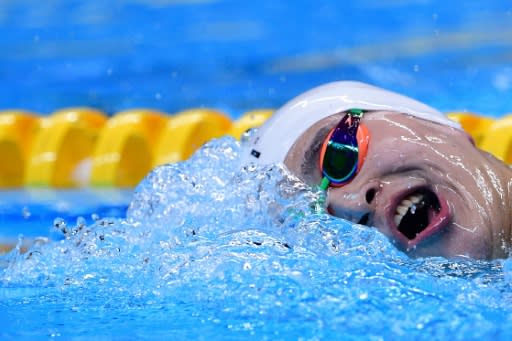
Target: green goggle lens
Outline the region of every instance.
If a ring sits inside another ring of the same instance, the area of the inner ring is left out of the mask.
[[[357,170],[358,158],[358,150],[357,146],[341,144],[333,141],[329,141],[322,164],[323,174],[333,183],[337,184],[345,182],[353,176]]]

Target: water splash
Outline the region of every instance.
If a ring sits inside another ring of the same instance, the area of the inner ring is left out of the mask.
[[[323,194],[313,190],[278,165],[263,167],[249,166],[241,169],[239,165],[239,144],[231,139],[226,138],[208,143],[186,162],[162,166],[154,170],[137,188],[125,219],[102,218],[87,226],[84,218],[73,222],[56,221],[56,227],[65,234],[63,240],[35,245],[25,254],[16,249],[4,258],[8,265],[0,272],[1,293],[10,314],[1,317],[7,324],[28,311],[52,311],[56,314],[52,332],[61,335],[96,335],[115,331],[115,335],[132,335],[133,328],[125,325],[125,320],[140,321],[143,335],[159,336],[170,330],[181,330],[181,336],[219,337],[228,333],[234,337],[253,336],[260,338],[334,338],[345,337],[430,339],[434,338],[473,339],[491,336],[507,340],[511,335],[512,311],[510,260],[487,262],[466,260],[450,261],[441,258],[409,259],[376,230],[334,218],[315,208]],[[75,316],[81,316],[92,329],[72,327]],[[36,318],[30,328],[39,330],[49,321]],[[109,316],[108,322],[99,323],[98,316]]]

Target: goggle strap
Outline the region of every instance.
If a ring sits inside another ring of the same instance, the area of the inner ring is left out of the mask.
[[[319,185],[320,190],[325,191],[326,191],[329,186],[330,182],[328,178],[327,177],[323,177],[320,184]]]

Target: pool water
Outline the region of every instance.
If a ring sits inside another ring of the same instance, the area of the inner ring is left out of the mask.
[[[420,340],[512,340],[512,260],[485,261],[408,258],[376,230],[337,219],[313,209],[322,195],[301,183],[280,166],[239,168],[240,143],[225,137],[201,148],[189,161],[158,167],[134,191],[102,190],[57,191],[28,189],[0,194],[0,235],[19,246],[0,258],[0,339],[198,339],[317,340],[321,339]],[[511,110],[512,72],[510,65],[512,9],[508,1],[479,2],[393,1],[276,1],[240,2],[213,0],[38,1],[30,0],[0,2],[0,108],[24,108],[44,115],[67,106],[88,105],[110,113],[133,107],[149,107],[170,113],[192,107],[212,107],[224,110],[234,119],[247,110],[265,107],[275,108],[301,92],[327,81],[350,79],[371,83],[417,98],[445,112],[460,109],[497,117]],[[34,244],[27,252],[20,252],[29,244]]]
[[[69,221],[75,221],[80,217],[91,223],[101,217],[124,217],[133,193],[133,189],[103,188],[95,188],[60,190],[55,190],[48,188],[28,188],[21,190],[5,190],[0,193],[0,243],[12,242],[22,236],[29,238],[40,236],[46,236],[52,232],[54,220],[60,218]],[[58,237],[55,233],[52,237]]]
[[[0,91],[0,108],[21,108],[45,114],[67,106],[87,105],[111,113],[136,107],[149,107],[170,113],[197,106],[216,107],[236,116],[250,109],[266,107],[276,108],[291,98],[317,85],[336,80],[355,79],[409,95],[444,111],[464,109],[497,117],[509,111],[511,105],[502,99],[511,96],[512,74],[510,48],[512,44],[512,10],[509,1],[442,2],[430,0],[345,1],[329,0],[314,2],[302,0],[277,2],[270,0],[242,3],[220,0],[140,0],[108,1],[54,0],[42,2],[34,0],[14,1],[0,1]]]
[[[36,245],[27,253],[12,252],[2,259],[8,264],[0,275],[2,338],[60,337],[67,338],[100,336],[123,339],[157,338],[200,339],[435,339],[467,340],[491,338],[505,340],[512,338],[512,263],[508,260],[487,261],[449,260],[438,258],[410,259],[395,248],[386,238],[374,229],[349,223],[313,209],[323,193],[313,191],[278,165],[263,167],[239,167],[239,143],[228,137],[210,142],[186,162],[158,167],[137,187],[125,218],[102,218],[91,224],[57,221],[55,228],[61,231],[66,222],[66,231],[60,240]]]

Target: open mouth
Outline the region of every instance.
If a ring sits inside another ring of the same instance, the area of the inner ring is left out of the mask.
[[[421,241],[429,237],[446,225],[448,216],[448,212],[447,205],[432,191],[428,189],[418,189],[409,194],[399,201],[395,209],[393,220],[397,230],[400,239],[404,241],[408,247],[416,246]]]

